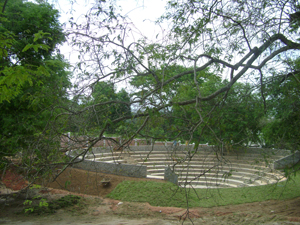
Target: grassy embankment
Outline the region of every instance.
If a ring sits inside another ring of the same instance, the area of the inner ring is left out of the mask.
[[[137,181],[125,181],[119,184],[107,197],[123,201],[138,202],[147,202],[154,206],[187,207],[187,199],[188,201],[189,207],[207,207],[231,205],[238,204],[256,202],[270,200],[274,199],[279,200],[295,198],[300,196],[300,171],[298,171],[296,175],[292,175],[288,181],[280,182],[276,184],[260,186],[239,188],[199,189],[189,189],[179,188],[175,185],[171,183],[160,183],[153,181],[146,182],[144,181],[139,182]]]

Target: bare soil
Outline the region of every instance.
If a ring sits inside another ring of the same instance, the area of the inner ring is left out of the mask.
[[[147,203],[125,202],[105,198],[118,184],[124,180],[148,180],[143,179],[96,173],[73,168],[69,168],[53,183],[42,182],[48,187],[37,189],[32,187],[28,192],[14,197],[8,194],[24,187],[28,183],[21,176],[12,170],[6,171],[6,175],[2,177],[2,184],[0,187],[0,224],[7,224],[34,225],[41,224],[45,225],[52,224],[110,224],[114,225],[121,224],[131,224],[135,225],[140,224],[150,225],[167,224],[192,224],[191,220],[195,224],[248,224],[300,224],[300,198],[282,201],[276,200],[219,207],[207,208],[197,208],[187,209],[172,207],[158,207],[152,206]],[[29,215],[20,212],[24,207],[23,203],[27,197],[38,203],[41,199],[33,199],[33,197],[38,195],[49,200],[59,198],[69,194],[78,195],[83,197],[79,203],[73,206],[66,208],[57,210],[55,214]],[[104,178],[110,180],[110,184],[104,187],[101,182]]]

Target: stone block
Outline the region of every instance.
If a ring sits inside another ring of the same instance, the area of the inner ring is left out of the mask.
[[[167,167],[165,167],[164,178],[164,180],[171,182],[177,185],[178,185],[178,175],[173,172],[169,166]]]

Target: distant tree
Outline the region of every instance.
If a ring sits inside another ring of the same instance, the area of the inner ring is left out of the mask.
[[[195,149],[187,149],[185,161],[189,163],[199,143],[207,141],[221,147],[227,144],[244,145],[251,141],[258,141],[263,134],[267,145],[297,149],[299,144],[297,133],[299,101],[298,90],[299,72],[294,62],[299,56],[300,45],[299,38],[299,1],[263,0],[234,1],[228,0],[213,1],[175,0],[168,1],[165,14],[156,22],[164,29],[151,40],[141,34],[127,17],[116,9],[116,1],[110,1],[96,1],[82,20],[70,19],[70,27],[67,32],[73,51],[77,51],[78,61],[75,68],[76,76],[70,97],[72,101],[63,98],[67,85],[61,79],[59,96],[56,91],[50,98],[42,98],[40,93],[47,93],[53,86],[48,86],[47,81],[52,82],[51,73],[65,75],[62,68],[57,71],[53,60],[56,47],[63,39],[57,20],[58,13],[45,3],[38,4],[16,1],[21,7],[6,6],[1,18],[1,29],[0,102],[6,115],[15,110],[12,106],[19,107],[25,116],[18,117],[18,123],[14,122],[15,117],[3,116],[0,122],[5,129],[5,133],[1,133],[1,145],[5,147],[4,154],[26,149],[25,154],[38,157],[33,162],[27,157],[27,167],[39,160],[41,167],[53,159],[59,148],[58,137],[65,131],[72,130],[78,138],[74,140],[86,147],[81,155],[85,154],[99,141],[107,138],[106,133],[116,133],[124,135],[120,147],[125,146],[135,137],[140,136],[155,139],[181,139],[196,143]],[[213,165],[209,165],[206,170],[221,169],[224,161],[218,157]],[[114,88],[119,83],[128,85],[130,90],[117,93]],[[17,17],[24,11],[31,19],[21,26],[23,18]],[[28,8],[44,7],[48,10],[36,11]],[[25,129],[11,136],[16,127]],[[205,171],[195,175],[195,179],[205,175]],[[26,115],[26,106],[30,107],[31,112]],[[15,24],[22,29],[18,31],[13,29]],[[56,99],[63,101],[58,108]]]
[[[75,115],[70,117],[72,121],[77,121],[78,124],[76,126],[78,135],[91,135],[98,132],[104,128],[106,129],[106,133],[117,134],[119,129],[120,124],[114,124],[112,121],[119,119],[119,117],[131,117],[130,97],[126,90],[122,89],[118,92],[114,89],[114,84],[108,81],[102,81],[95,83],[92,87],[92,93],[88,96],[82,96],[80,103],[78,103],[78,108],[84,110],[85,113],[81,115]]]
[[[195,106],[191,104],[183,105],[173,105],[156,113],[151,113],[147,127],[141,134],[153,138],[170,139],[168,140],[179,139],[183,142],[187,141],[197,143],[208,143],[218,145],[226,144],[242,146],[247,145],[250,141],[255,142],[260,142],[259,134],[262,132],[259,123],[260,119],[263,115],[263,105],[255,87],[248,84],[236,83],[230,90],[225,98],[214,98],[208,101],[200,102]],[[186,76],[173,82],[172,85],[167,85],[162,88],[160,95],[155,95],[151,102],[147,102],[148,111],[155,110],[155,104],[163,101],[168,102],[179,102],[185,99],[192,98],[200,92],[203,95],[216,91],[230,82],[226,80],[223,80],[207,71],[201,71],[196,74],[196,77],[191,73]],[[134,77],[131,83],[138,89],[134,96],[141,97],[146,90],[155,86],[155,79],[150,75],[141,77]],[[179,72],[192,71],[194,68],[185,68],[182,66],[174,66],[164,70],[157,71],[158,76],[163,73],[165,79]],[[196,79],[197,85],[194,84]]]
[[[275,73],[280,74],[293,72],[290,59],[298,57],[300,46],[298,37],[299,25],[299,3],[294,1],[259,1],[255,0],[245,1],[182,1],[170,0],[167,5],[165,14],[156,22],[163,27],[166,22],[169,30],[163,30],[152,41],[142,35],[133,37],[132,34],[140,34],[128,19],[117,10],[115,1],[96,2],[82,21],[71,20],[71,27],[68,32],[74,50],[78,50],[79,60],[77,66],[79,73],[76,93],[90,93],[96,83],[107,80],[116,85],[121,82],[132,85],[130,102],[120,102],[108,99],[94,102],[68,114],[68,116],[84,117],[85,113],[92,113],[94,106],[99,108],[98,114],[103,112],[97,138],[92,141],[89,146],[104,138],[103,134],[111,129],[111,125],[118,126],[130,120],[135,126],[125,143],[136,136],[141,135],[159,139],[160,138],[173,139],[182,138],[192,141],[209,141],[221,145],[225,142],[245,144],[250,140],[259,141],[261,127],[262,115],[267,115],[273,108],[269,104],[267,82],[273,82],[271,78]],[[121,114],[123,110],[114,110],[114,106],[122,104],[134,109],[132,114]],[[112,117],[107,116],[107,112],[112,112]]]
[[[266,102],[270,109],[262,121],[263,131],[263,136],[268,147],[273,147],[281,149],[289,149],[295,151],[299,149],[300,145],[300,135],[298,131],[300,124],[300,101],[299,103],[300,96],[300,84],[299,59],[298,59],[291,63],[291,65],[295,70],[287,74],[276,74],[265,83],[269,84],[266,87],[266,98],[267,98]]]
[[[106,82],[102,81],[104,82],[99,82],[94,85],[92,95],[92,100],[87,103],[93,105],[93,111],[91,111],[91,128],[99,130],[99,127],[101,127],[108,122],[107,132],[113,134],[117,132],[116,129],[119,127],[114,124],[109,122],[117,119],[122,116],[131,116],[130,102],[130,98],[128,94],[125,89],[122,89],[117,93],[114,87],[114,84],[110,82]],[[107,102],[109,103],[104,104],[104,108],[101,104]]]

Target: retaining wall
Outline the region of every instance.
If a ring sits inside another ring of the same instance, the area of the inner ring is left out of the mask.
[[[177,185],[178,185],[178,175],[173,172],[169,166],[167,166],[166,168],[165,166],[164,176],[164,180],[171,182]]]
[[[81,159],[77,159],[76,161],[75,159],[74,167],[90,171],[105,173],[117,175],[118,175],[141,178],[146,178],[147,176],[147,167],[148,166],[136,164],[138,165],[126,164],[112,163],[96,161],[88,159],[84,159],[82,162]],[[68,157],[73,157],[74,155],[79,153],[79,152],[83,150],[76,150],[78,151],[71,152],[67,152]],[[109,149],[105,149],[103,150],[107,150]]]
[[[293,154],[285,157],[275,161],[273,165],[274,167],[274,169],[283,169],[287,167],[291,167],[292,166],[298,162],[299,162],[300,158],[300,152],[298,151]]]
[[[240,147],[241,148],[236,148],[228,150],[224,147],[223,153],[226,155],[240,155],[240,156],[256,154],[266,155],[281,155],[286,156],[291,154],[291,151],[289,150],[274,149],[262,148]],[[157,146],[145,145],[143,146],[130,146],[129,149],[133,151],[146,151],[150,152],[151,151],[186,151],[194,149],[194,145],[182,145],[174,147],[175,146]],[[221,151],[214,146],[203,145],[199,145],[198,150],[203,152],[216,152],[216,151],[220,152]]]
[[[270,155],[282,155],[284,156],[292,154],[290,150],[275,149],[265,148],[247,147],[242,147],[232,151],[236,154],[245,154],[249,155],[253,154]]]

